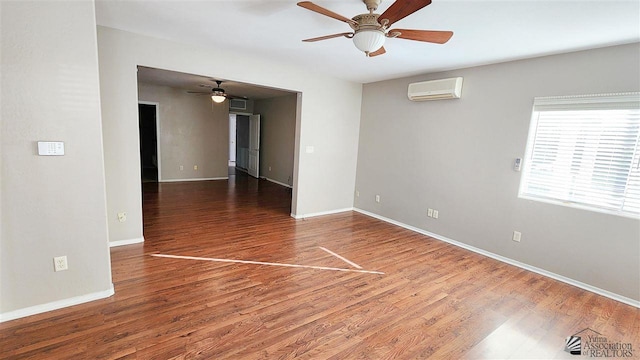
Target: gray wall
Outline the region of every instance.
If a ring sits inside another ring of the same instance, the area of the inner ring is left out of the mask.
[[[534,96],[545,96],[636,91],[640,90],[640,45],[627,45],[458,70],[368,84],[364,86],[356,187],[360,194],[355,200],[356,207],[438,235],[570,278],[631,299],[640,300],[640,221],[632,219],[520,199],[518,193],[521,172],[512,170],[514,159],[524,155]],[[425,102],[409,102],[406,93],[409,82],[464,76],[462,99]],[[439,219],[427,218],[427,208],[439,209]],[[513,230],[522,231],[522,243],[511,240]],[[375,194],[381,194],[381,203],[374,202]]]
[[[112,294],[106,211],[104,167],[103,163],[95,14],[93,2],[0,1],[1,24],[1,133],[0,144],[1,174],[0,310],[0,319],[5,320],[107,296]],[[37,156],[37,141],[65,141],[65,156]],[[54,273],[53,257],[67,255],[69,270]]]
[[[159,177],[161,181],[223,178],[228,176],[229,128],[229,122],[228,101],[215,105],[208,96],[200,96],[189,94],[184,90],[170,87],[145,84],[139,84],[138,91],[139,101],[159,102],[160,164],[161,173]],[[179,170],[182,164],[184,170]],[[199,168],[194,170],[194,165]]]
[[[261,115],[261,143],[260,176],[285,184],[292,185],[295,138],[297,94],[256,101],[254,112]]]

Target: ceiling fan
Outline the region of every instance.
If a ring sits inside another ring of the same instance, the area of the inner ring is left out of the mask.
[[[301,1],[296,5],[346,23],[352,28],[353,32],[345,32],[302,40],[306,42],[312,42],[340,37],[352,38],[355,46],[369,57],[381,55],[387,52],[383,46],[386,38],[397,38],[441,44],[446,43],[452,36],[454,32],[448,31],[416,30],[408,29],[388,29],[392,24],[430,4],[432,0],[397,0],[385,11],[381,14],[373,13],[383,0],[362,0],[370,13],[357,15],[350,19],[308,1]]]
[[[238,98],[247,100],[247,97],[234,96],[227,94],[224,89],[221,88],[222,81],[216,80],[210,80],[215,82],[218,85],[214,88],[213,85],[201,84],[198,86],[203,87],[212,87],[211,92],[204,92],[188,91],[188,93],[203,94],[210,94],[213,101],[217,103],[222,103],[225,99],[229,98],[230,99],[234,99]]]

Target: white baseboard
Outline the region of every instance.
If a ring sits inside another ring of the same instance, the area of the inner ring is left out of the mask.
[[[56,301],[34,306],[16,310],[5,313],[0,313],[0,323],[46,312],[80,304],[105,298],[115,295],[113,284],[111,284],[110,288],[106,290]]]
[[[500,255],[456,241],[440,235],[432,233],[416,227],[412,226],[381,216],[358,208],[352,210],[401,227],[451,244],[465,249],[494,259],[526,270],[534,272],[539,274],[577,287],[638,308],[640,308],[640,301],[636,300],[584,283],[552,272],[526,264]]]
[[[109,243],[109,247],[115,247],[140,243],[144,243],[144,237],[139,237],[141,238],[126,239],[122,240],[110,241]]]
[[[292,188],[292,186],[275,180],[267,177],[262,177],[260,178],[276,184],[289,188]]]
[[[158,181],[162,183],[171,182],[181,182],[200,181],[220,180],[229,180],[228,175],[227,177],[223,177],[205,178],[198,178],[178,179],[169,179]]]
[[[335,214],[345,212],[352,211],[355,209],[353,208],[345,208],[343,209],[339,209],[326,211],[322,212],[310,213],[306,214],[298,215],[291,213],[290,216],[296,219],[301,219],[320,216],[327,215]]]

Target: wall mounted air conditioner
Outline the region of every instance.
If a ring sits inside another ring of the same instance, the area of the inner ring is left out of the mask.
[[[421,82],[408,84],[408,98],[412,101],[422,101],[446,99],[453,99],[460,98],[461,94],[463,79],[462,77],[445,79]]]

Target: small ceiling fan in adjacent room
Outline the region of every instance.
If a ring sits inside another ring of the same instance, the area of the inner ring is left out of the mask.
[[[397,38],[441,44],[446,43],[452,36],[454,32],[448,31],[420,30],[406,29],[388,29],[392,24],[430,4],[432,0],[397,0],[385,11],[381,14],[374,13],[380,4],[382,0],[362,0],[365,4],[369,13],[357,15],[350,19],[308,1],[303,1],[296,4],[304,8],[346,23],[351,27],[354,31],[334,34],[302,40],[306,42],[312,42],[340,37],[352,38],[355,46],[369,57],[380,55],[386,53],[384,46],[385,38]]]
[[[239,96],[235,96],[227,94],[224,89],[221,88],[222,81],[216,80],[212,80],[218,85],[216,86],[205,84],[201,84],[198,86],[202,87],[211,88],[211,92],[204,92],[188,91],[188,93],[203,94],[211,94],[211,99],[216,103],[222,103],[226,99],[242,99],[247,100],[246,97]]]

